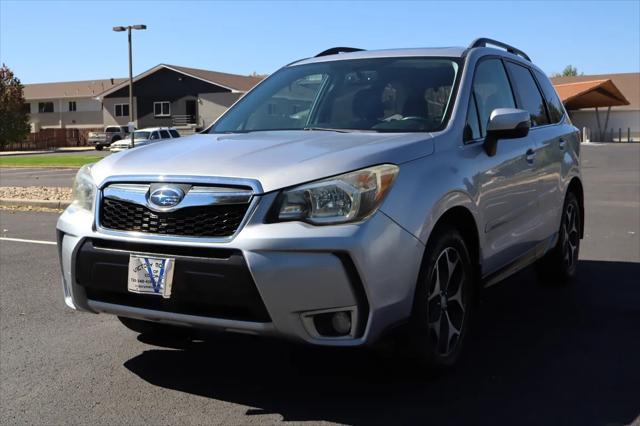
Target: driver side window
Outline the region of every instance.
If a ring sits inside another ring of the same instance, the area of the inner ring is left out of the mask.
[[[481,137],[485,137],[487,125],[492,111],[497,108],[515,108],[515,103],[513,94],[502,61],[498,59],[488,59],[480,62],[476,67],[473,85],[473,93],[479,121],[479,128]]]

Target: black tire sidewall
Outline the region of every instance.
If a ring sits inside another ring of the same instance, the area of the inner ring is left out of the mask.
[[[476,281],[474,275],[474,270],[466,243],[460,232],[453,228],[443,228],[433,235],[426,248],[416,289],[412,319],[411,338],[414,344],[412,349],[414,356],[418,356],[420,363],[429,368],[447,368],[452,366],[458,361],[465,342],[472,316],[474,302]],[[448,247],[456,249],[462,258],[465,277],[464,285],[467,301],[466,311],[460,336],[455,350],[447,356],[439,355],[430,337],[428,325],[428,305],[427,300],[431,276],[438,256]]]
[[[564,201],[557,242],[554,248],[544,257],[537,263],[536,267],[539,277],[545,284],[564,285],[571,282],[576,274],[580,248],[580,239],[578,239],[577,253],[575,261],[571,268],[567,267],[564,258],[564,248],[565,244],[563,232],[563,228],[566,220],[566,213],[569,205],[573,204],[577,214],[576,218],[579,232],[582,232],[582,216],[578,199],[576,195],[572,192],[568,192]]]
[[[576,217],[578,232],[580,232],[582,226],[581,219],[579,202],[576,196],[573,192],[569,192],[566,197],[563,208],[561,224],[559,232],[560,234],[558,241],[557,253],[556,253],[558,265],[561,270],[561,277],[565,280],[571,280],[575,275],[579,258],[580,244],[580,239],[578,239],[576,251],[576,258],[571,267],[568,267],[564,261],[564,249],[565,245],[563,229],[566,219],[566,215],[569,205],[573,205],[576,212]]]

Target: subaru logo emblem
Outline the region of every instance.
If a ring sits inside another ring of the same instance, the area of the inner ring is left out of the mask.
[[[184,197],[184,192],[180,188],[167,186],[164,186],[154,190],[149,197],[149,202],[151,206],[161,209],[166,209],[171,208],[177,205],[181,202]]]

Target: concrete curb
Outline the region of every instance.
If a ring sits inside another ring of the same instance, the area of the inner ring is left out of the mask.
[[[0,206],[15,207],[36,207],[56,209],[63,209],[67,207],[71,204],[71,201],[47,200],[14,199],[6,198],[0,198]]]
[[[4,165],[0,164],[0,169],[17,169],[21,168],[30,169],[59,169],[63,170],[72,169],[77,170],[82,166],[71,166],[49,165],[23,165],[25,164],[19,165]]]
[[[85,152],[94,151],[96,148],[87,146],[85,147],[66,147],[49,150],[36,150],[14,151],[0,151],[0,157],[4,157],[26,155],[54,154],[63,153]]]

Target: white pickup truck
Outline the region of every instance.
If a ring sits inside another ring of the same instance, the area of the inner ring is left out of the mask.
[[[94,145],[96,150],[101,150],[105,147],[109,146],[114,142],[124,139],[128,134],[129,136],[128,126],[106,126],[104,132],[90,132],[88,136],[88,142]]]

